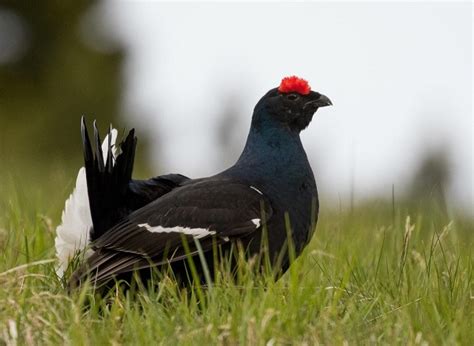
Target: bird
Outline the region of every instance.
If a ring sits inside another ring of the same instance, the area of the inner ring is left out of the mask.
[[[235,248],[243,249],[248,258],[260,254],[264,246],[270,261],[281,275],[290,267],[290,242],[295,257],[299,256],[315,232],[319,209],[318,193],[315,178],[299,134],[308,126],[319,108],[333,105],[328,97],[313,90],[305,79],[293,75],[282,79],[279,86],[268,91],[257,103],[253,111],[249,133],[243,150],[234,165],[212,176],[194,179],[178,174],[159,175],[148,180],[132,179],[137,138],[133,128],[120,144],[116,145],[117,131],[110,126],[102,145],[96,122],[93,123],[94,133],[91,141],[85,119],[81,118],[81,133],[85,166],[79,170],[75,190],[66,202],[61,225],[57,227],[56,249],[59,260],[58,274],[63,276],[73,255],[79,251],[85,253],[83,263],[69,277],[69,287],[76,288],[89,280],[94,288],[106,287],[119,279],[131,281],[135,272],[146,278],[150,270],[170,266],[178,278],[186,277],[188,258],[201,262],[200,254],[207,261],[217,260],[213,253],[217,247],[225,253]],[[204,264],[197,267],[199,277],[204,277]]]

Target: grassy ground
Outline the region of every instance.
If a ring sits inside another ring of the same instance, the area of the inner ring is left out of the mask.
[[[0,344],[86,344],[91,345],[114,344],[178,344],[182,345],[219,344],[277,345],[282,344],[439,344],[474,344],[474,298],[473,221],[454,216],[447,216],[429,204],[413,206],[376,201],[355,207],[351,210],[331,210],[323,208],[315,237],[303,254],[277,283],[268,277],[255,275],[244,267],[237,282],[233,282],[224,273],[212,287],[195,287],[188,292],[178,289],[171,279],[166,279],[160,289],[131,299],[118,294],[104,300],[93,296],[86,290],[68,296],[54,273],[54,227],[70,185],[49,195],[32,187],[17,184],[10,177],[10,182],[4,180],[0,213]]]

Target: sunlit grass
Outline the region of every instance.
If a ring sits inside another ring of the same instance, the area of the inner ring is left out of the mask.
[[[257,274],[251,264],[242,266],[236,279],[223,269],[211,287],[194,286],[187,289],[178,287],[170,275],[165,275],[160,286],[154,290],[131,297],[116,291],[104,299],[95,296],[86,288],[69,296],[54,271],[54,227],[68,190],[56,191],[51,195],[28,186],[19,186],[13,181],[3,186],[0,217],[0,344],[91,344],[213,344],[341,344],[345,342],[369,344],[472,344],[474,340],[474,267],[472,254],[474,225],[471,220],[440,212],[428,202],[422,208],[376,201],[345,210],[322,209],[317,230],[312,242],[281,280],[275,281],[268,275]]]

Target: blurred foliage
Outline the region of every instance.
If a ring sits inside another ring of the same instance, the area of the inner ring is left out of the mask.
[[[441,211],[447,216],[448,212],[448,207],[446,199],[446,191],[451,179],[451,173],[448,152],[444,149],[430,149],[422,155],[412,177],[411,182],[407,185],[409,186],[408,193],[406,197],[408,202],[416,203],[425,207],[429,205],[436,208]]]
[[[49,173],[54,166],[75,167],[81,162],[81,145],[79,127],[80,116],[86,114],[89,120],[96,118],[103,129],[119,115],[119,102],[122,91],[121,69],[124,58],[124,50],[115,44],[109,45],[103,49],[87,43],[86,35],[100,35],[101,22],[94,26],[84,20],[97,2],[92,0],[70,1],[50,1],[0,0],[0,26],[3,30],[0,34],[1,46],[14,50],[17,46],[16,56],[7,57],[0,61],[0,158],[3,173],[7,170],[15,175],[15,169],[34,176],[40,181],[40,177]]]
[[[447,160],[447,155],[442,151],[434,151],[425,155],[422,159],[412,183],[412,188],[411,190],[415,197],[429,198],[434,197],[438,199],[444,199],[444,195],[445,185],[447,185],[450,177],[449,166]]]

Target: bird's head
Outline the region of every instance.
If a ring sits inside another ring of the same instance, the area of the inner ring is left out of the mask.
[[[257,123],[263,123],[269,120],[275,120],[283,126],[288,128],[292,131],[299,132],[308,126],[318,108],[328,106],[332,104],[329,98],[317,92],[312,91],[307,81],[295,76],[283,78],[279,87],[272,89],[263,96],[257,104],[254,111],[254,117],[253,121]]]

